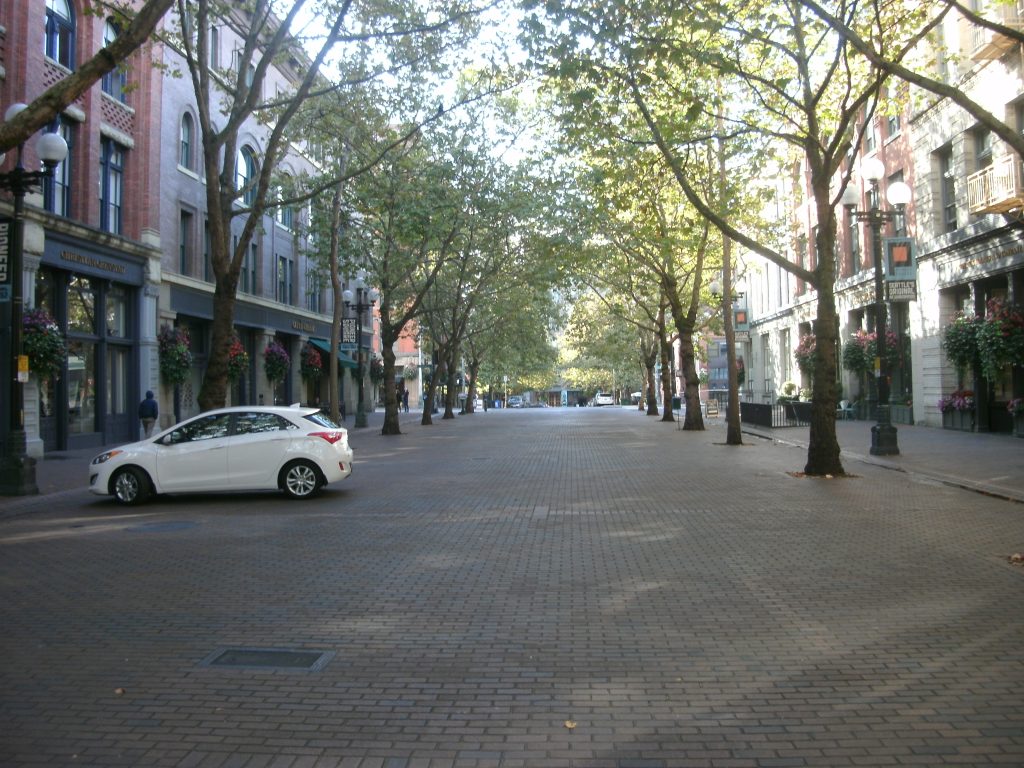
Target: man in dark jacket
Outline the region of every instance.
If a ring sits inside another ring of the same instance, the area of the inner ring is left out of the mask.
[[[152,391],[147,391],[145,398],[139,405],[139,417],[142,423],[145,439],[150,437],[159,412],[157,402]]]

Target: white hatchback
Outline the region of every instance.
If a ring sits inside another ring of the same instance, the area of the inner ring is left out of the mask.
[[[148,439],[103,452],[92,460],[89,470],[90,491],[99,495],[112,495],[117,502],[127,505],[140,504],[153,494],[199,492],[280,489],[293,499],[313,497],[324,485],[344,479],[352,473],[353,452],[349,446],[347,432],[318,409],[294,405],[289,407],[265,407],[243,406],[211,410],[176,425]]]
[[[595,406],[614,405],[614,397],[611,393],[596,392],[594,399]]]

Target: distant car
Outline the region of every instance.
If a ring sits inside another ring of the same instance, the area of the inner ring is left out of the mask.
[[[599,392],[595,394],[593,402],[595,406],[614,405],[615,401],[613,395],[608,393]]]
[[[509,408],[524,408],[524,402],[522,397],[517,395],[513,395],[508,397],[507,406]]]
[[[352,472],[353,452],[349,446],[347,432],[318,409],[297,406],[242,406],[207,411],[152,437],[103,452],[92,460],[89,470],[90,491],[99,495],[112,495],[119,504],[134,505],[146,501],[152,494],[279,489],[294,500],[313,497],[323,486],[347,478]]]

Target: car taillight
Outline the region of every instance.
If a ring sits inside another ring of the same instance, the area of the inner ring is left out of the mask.
[[[319,432],[309,433],[309,436],[314,437],[318,437],[333,445],[335,443],[341,440],[346,434],[342,431],[330,431],[328,432]]]

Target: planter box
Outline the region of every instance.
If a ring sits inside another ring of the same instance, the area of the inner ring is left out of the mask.
[[[914,425],[913,412],[913,407],[901,404],[899,405],[890,405],[890,419],[893,424]]]
[[[961,431],[974,431],[974,415],[973,411],[960,411],[954,410],[943,413],[943,428]]]

